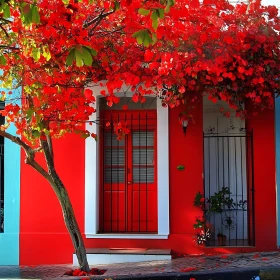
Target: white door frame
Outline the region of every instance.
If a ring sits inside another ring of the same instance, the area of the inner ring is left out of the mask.
[[[85,140],[85,232],[86,238],[109,238],[132,239],[167,239],[170,232],[169,229],[169,133],[168,108],[162,107],[160,99],[157,99],[157,168],[158,188],[157,192],[158,206],[158,234],[115,234],[117,233],[108,234],[98,233],[99,229],[99,157],[98,144],[94,139],[90,137]],[[106,89],[97,85],[89,86],[96,98],[95,108],[97,108],[96,113],[92,114],[89,121],[93,121],[93,124],[87,123],[86,128],[90,133],[94,133],[98,135],[98,124],[94,121],[98,119],[99,115],[98,106],[101,89],[102,90]],[[131,97],[133,93],[125,91],[127,97]],[[115,94],[118,96],[123,96],[123,92]]]

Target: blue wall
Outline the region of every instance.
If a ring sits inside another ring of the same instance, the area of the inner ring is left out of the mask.
[[[0,265],[19,265],[19,224],[20,218],[19,214],[20,198],[20,147],[9,140],[5,139],[4,146],[4,214],[4,233],[0,233]],[[15,135],[15,127],[10,127],[8,131],[9,132]]]

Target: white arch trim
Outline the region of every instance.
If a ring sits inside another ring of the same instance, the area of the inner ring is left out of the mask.
[[[158,203],[158,234],[120,234],[114,233],[110,234],[98,233],[99,229],[99,193],[98,195],[99,187],[99,159],[98,146],[95,140],[91,138],[87,138],[85,144],[85,232],[86,238],[108,238],[131,239],[167,239],[169,234],[169,137],[168,114],[168,109],[161,106],[161,102],[158,98],[157,103],[157,157],[158,169],[157,167],[158,187],[157,195]],[[96,101],[96,108],[98,108],[99,97],[101,96],[100,92],[105,88],[96,85],[88,87],[93,91]],[[94,123],[92,125],[86,124],[86,129],[92,133],[98,134],[98,124]],[[92,115],[90,120],[95,121],[99,115],[98,111]],[[126,96],[131,97],[133,94],[126,91]],[[118,95],[123,95],[123,93],[119,93]]]

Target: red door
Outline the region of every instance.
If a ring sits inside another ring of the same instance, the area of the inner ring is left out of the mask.
[[[100,139],[102,155],[101,156],[101,191],[100,196],[101,200],[100,215],[100,230],[103,232],[125,232],[136,233],[157,232],[157,180],[156,176],[157,172],[156,155],[156,111],[152,110],[148,111],[130,111],[126,112],[112,111],[104,111],[101,115],[101,139]],[[125,121],[131,132],[121,140],[117,140],[117,137],[113,130],[113,122]],[[111,126],[105,126],[109,122]]]

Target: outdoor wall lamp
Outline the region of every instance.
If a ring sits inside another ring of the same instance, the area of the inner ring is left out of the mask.
[[[182,120],[182,124],[181,122],[182,126],[184,135],[185,137],[186,135],[188,124],[188,120]]]

